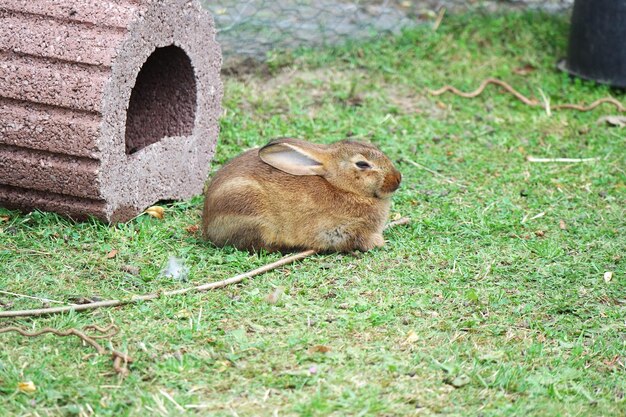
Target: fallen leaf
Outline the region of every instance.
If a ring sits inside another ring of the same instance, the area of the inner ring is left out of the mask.
[[[159,206],[152,206],[145,210],[145,213],[151,216],[159,219],[163,219],[164,217],[164,211],[163,207]]]
[[[621,128],[626,126],[626,116],[618,116],[614,115],[612,116],[605,116],[601,117],[597,120],[597,124],[601,124],[605,123],[609,125],[619,127]]]
[[[530,64],[526,64],[521,67],[519,67],[513,70],[514,73],[520,75],[527,75],[531,73],[536,70],[536,69],[537,68]]]
[[[615,355],[612,359],[607,359],[602,361],[605,365],[611,367],[611,368],[615,367],[615,364],[619,362],[620,358],[620,356],[619,355]]]
[[[406,337],[405,339],[402,343],[402,345],[408,345],[413,344],[419,340],[419,336],[417,335],[415,331],[412,330],[408,332]]]
[[[115,258],[119,251],[115,249],[114,249],[110,251],[106,256],[107,259],[111,259]]]
[[[187,309],[183,309],[175,313],[175,317],[180,320],[187,319],[188,319],[193,316],[193,313],[191,312]]]
[[[309,348],[309,353],[326,353],[332,350],[331,349],[331,348],[327,346],[323,345],[316,345]]]
[[[559,228],[562,230],[566,230],[567,228],[565,221],[561,219],[559,222]]]
[[[265,299],[268,303],[273,304],[277,304],[280,300],[284,292],[284,288],[282,287],[277,287],[269,294],[265,297]]]
[[[222,373],[232,366],[232,362],[231,362],[227,360],[223,360],[221,361],[217,361],[216,364],[219,367],[215,370],[219,373]]]
[[[185,230],[189,233],[193,234],[197,233],[199,229],[199,225],[195,224],[193,225],[191,225],[185,228]]]
[[[31,381],[26,381],[24,382],[19,382],[18,385],[18,390],[21,392],[28,393],[32,393],[36,391],[36,387],[34,383]]]
[[[10,219],[10,217],[6,215],[2,215],[1,217],[0,215],[0,222],[8,222]]]
[[[537,237],[544,237],[545,235],[545,231],[542,230],[538,230],[534,232]]]
[[[608,283],[612,280],[613,274],[613,272],[611,271],[606,271],[603,276],[605,282]]]
[[[453,379],[448,379],[443,382],[445,382],[450,385],[451,385],[456,388],[460,388],[470,383],[471,379],[466,375],[463,374],[458,376]]]
[[[140,268],[136,266],[132,265],[124,265],[119,268],[123,271],[132,275],[139,275],[140,271]]]

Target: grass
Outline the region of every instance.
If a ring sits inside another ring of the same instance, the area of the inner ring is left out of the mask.
[[[76,339],[50,336],[28,339],[15,334],[0,335],[0,415],[87,416],[183,415],[248,416],[256,415],[345,416],[468,415],[497,416],[626,416],[626,271],[623,255],[626,249],[626,143],[624,130],[595,122],[616,111],[607,105],[591,112],[558,111],[549,116],[542,108],[530,108],[492,87],[471,101],[451,95],[431,97],[426,90],[450,83],[469,91],[487,76],[505,79],[525,94],[540,97],[539,88],[554,102],[589,102],[609,94],[625,100],[621,93],[555,71],[555,61],[566,53],[566,17],[517,13],[487,16],[476,14],[448,17],[435,33],[427,25],[392,37],[337,48],[273,56],[267,73],[225,79],[224,115],[214,169],[243,149],[264,143],[273,137],[290,135],[327,143],[348,136],[376,143],[397,162],[405,178],[394,200],[392,216],[409,215],[413,224],[388,231],[386,247],[365,254],[317,256],[248,281],[205,294],[181,296],[119,308],[41,318],[5,320],[0,325],[65,328],[114,323],[121,330],[109,343],[134,357],[130,375],[123,380],[112,374],[109,357],[96,356]],[[76,223],[53,214],[0,211],[0,289],[64,301],[80,296],[116,298],[221,279],[275,260],[279,255],[249,253],[209,246],[185,228],[199,222],[202,200],[198,198],[168,205],[164,221],[144,216],[112,228],[96,221]],[[171,254],[181,258],[190,269],[188,284],[159,275]],[[526,157],[600,157],[596,162],[574,164],[526,162]],[[3,308],[41,307],[36,300],[0,295]],[[402,160],[413,160],[457,181],[453,184]],[[33,381],[38,389],[29,395],[16,390],[20,381]],[[276,304],[268,303],[267,296],[278,289],[285,292]],[[137,276],[125,271],[129,265],[141,269]],[[517,73],[524,66],[533,66],[528,74]],[[113,248],[120,252],[110,260],[106,256]]]

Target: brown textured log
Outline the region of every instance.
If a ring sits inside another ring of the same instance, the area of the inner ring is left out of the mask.
[[[32,206],[45,211],[50,211],[59,212],[70,217],[83,220],[91,216],[102,218],[106,216],[106,202],[102,200],[96,200],[74,197],[58,194],[14,187],[4,185],[0,185],[0,206],[4,206],[11,209]]]
[[[97,143],[101,118],[97,115],[32,103],[0,98],[0,118],[3,122],[0,126],[0,144],[11,145],[69,155],[81,157],[96,158],[100,156]]]
[[[9,146],[0,146],[0,177],[5,184],[13,186],[76,196],[95,198],[101,197],[98,180],[99,161],[85,158],[79,158],[39,151],[35,151]],[[28,175],[15,175],[15,173],[23,173]]]
[[[2,8],[11,11],[51,17],[61,20],[66,20],[89,23],[102,26],[107,26],[125,28],[132,19],[136,9],[138,2],[134,1],[79,0],[3,0],[2,4]]]
[[[0,96],[8,98],[97,113],[101,112],[102,98],[105,85],[109,78],[110,72],[96,67],[88,67],[73,63],[51,61],[43,58],[4,52],[0,52],[0,81]]]
[[[128,220],[159,200],[187,198],[202,191],[217,139],[222,85],[220,80],[221,54],[215,39],[213,19],[197,0],[2,0],[0,4],[0,207],[51,210],[77,218],[92,216],[111,222]]]
[[[126,29],[97,26],[87,23],[68,21],[62,21],[44,16],[20,13],[0,9],[0,49],[6,49],[10,47],[14,52],[41,57],[46,57],[73,62],[97,65],[110,66],[113,62],[115,51],[108,45],[121,43],[126,33]],[[15,37],[15,33],[23,34],[23,36]]]

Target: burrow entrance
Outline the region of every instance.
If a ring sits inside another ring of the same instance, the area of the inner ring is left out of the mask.
[[[158,141],[167,136],[190,136],[193,131],[195,119],[197,93],[194,72],[190,59],[182,49],[173,45],[156,49],[148,58],[140,70],[131,94],[127,113],[125,137],[126,149],[126,154],[132,154]]]

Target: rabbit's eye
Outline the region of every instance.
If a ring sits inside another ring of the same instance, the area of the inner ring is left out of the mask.
[[[355,164],[358,168],[363,169],[370,169],[372,168],[370,164],[368,162],[364,161],[357,161]]]

